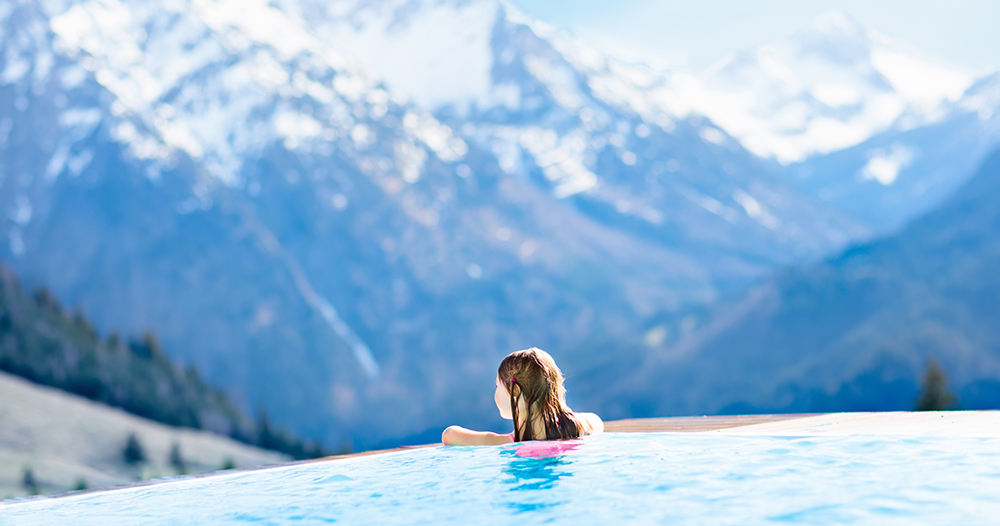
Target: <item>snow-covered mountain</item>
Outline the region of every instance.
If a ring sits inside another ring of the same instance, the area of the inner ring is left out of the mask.
[[[800,188],[819,197],[841,210],[864,221],[881,232],[890,232],[941,203],[956,189],[963,184],[986,155],[1000,143],[1000,74],[993,74],[977,80],[958,101],[945,105],[935,120],[916,127],[898,125],[875,135],[855,146],[823,155],[817,155],[789,167],[789,173]]]
[[[701,257],[602,225],[528,180],[504,173],[492,152],[459,136],[451,127],[370,79],[293,19],[263,3],[197,0],[151,4],[137,0],[4,3],[0,16],[0,228],[5,238],[0,254],[30,283],[45,283],[70,304],[79,304],[100,327],[157,331],[165,348],[253,406],[266,407],[277,421],[334,445],[353,439],[359,447],[397,439],[456,421],[483,422],[493,415],[475,396],[498,359],[512,348],[540,345],[572,357],[578,372],[626,367],[637,359],[646,318],[716,296],[721,278],[700,266]]]
[[[774,158],[785,164],[856,145],[876,134],[893,127],[911,128],[942,118],[950,104],[960,99],[973,80],[972,76],[935,63],[907,44],[866,28],[848,14],[836,10],[816,18],[790,35],[736,54],[695,77],[676,76],[672,83],[681,99],[712,120],[758,156]]]
[[[607,55],[568,34],[526,16],[500,0],[455,1],[283,0],[279,6],[302,19],[321,39],[354,56],[359,64],[460,132],[465,140],[493,153],[507,175],[533,179],[559,199],[567,199],[599,221],[689,252],[710,252],[714,256],[702,262],[715,274],[732,276],[735,284],[779,264],[822,253],[866,233],[865,229],[805,197],[723,131],[678,99],[669,77]]]
[[[878,233],[888,233],[939,204],[970,175],[986,153],[1000,141],[996,132],[996,75],[978,78],[935,62],[910,45],[866,28],[844,12],[829,12],[789,35],[737,54],[698,75],[674,74],[668,84],[692,111],[701,112],[757,155],[788,165],[782,170],[797,187],[859,220]]]
[[[185,160],[196,164],[187,197],[173,205],[179,216],[210,208],[231,187],[254,197],[266,182],[252,164],[276,146],[291,154],[328,155],[334,148],[354,166],[376,179],[389,173],[411,182],[420,179],[427,156],[454,163],[468,151],[465,143],[432,118],[408,110],[327,47],[306,34],[267,4],[200,1],[168,3],[154,8],[142,2],[112,1],[51,2],[36,6],[28,2],[8,11],[4,82],[12,92],[13,114],[2,121],[4,128],[15,133],[14,141],[26,143],[25,124],[12,120],[16,117],[55,118],[59,128],[34,147],[42,151],[17,152],[17,157],[47,159],[43,174],[26,169],[19,184],[6,184],[5,203],[15,210],[9,235],[11,256],[20,257],[30,248],[22,239],[35,211],[42,215],[53,210],[51,184],[62,177],[77,177],[91,166],[95,153],[85,145],[101,127],[125,150],[125,159],[143,167],[146,178],[156,185],[164,171]],[[366,346],[325,299],[316,292],[281,245],[271,243],[264,249],[286,260],[301,295],[351,347],[365,371],[374,377],[379,369]],[[329,186],[318,196],[334,211],[347,207],[346,197]],[[249,226],[260,239],[270,240],[274,236],[264,225]],[[77,91],[98,99],[77,104]],[[293,167],[287,166],[286,178],[295,178]]]

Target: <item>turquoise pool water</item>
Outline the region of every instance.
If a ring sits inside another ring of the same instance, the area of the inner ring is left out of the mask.
[[[442,447],[181,480],[140,487],[0,505],[0,524],[27,525],[82,524],[481,524],[696,524],[703,525],[822,524],[1000,524],[1000,439],[868,437],[756,437],[653,433],[649,434],[607,434],[591,437],[557,451],[527,451],[510,446],[484,447]]]

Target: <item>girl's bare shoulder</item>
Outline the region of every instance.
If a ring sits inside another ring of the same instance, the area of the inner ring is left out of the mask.
[[[586,434],[594,434],[604,432],[604,425],[602,420],[596,413],[582,412],[574,412],[574,415],[582,425]]]

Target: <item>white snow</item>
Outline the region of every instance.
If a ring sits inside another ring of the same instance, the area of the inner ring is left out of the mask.
[[[742,190],[737,189],[734,193],[733,198],[744,209],[748,216],[754,219],[767,228],[775,230],[780,226],[780,222],[756,199]]]
[[[30,62],[22,57],[14,53],[13,48],[9,48],[5,58],[6,66],[0,76],[0,83],[5,84],[12,84],[17,82],[23,78],[27,73],[31,66]]]
[[[722,144],[725,140],[725,134],[718,129],[709,127],[704,127],[699,132],[700,137],[706,141],[715,144]]]
[[[842,83],[830,83],[828,84],[818,84],[813,87],[812,94],[821,102],[832,108],[837,108],[857,104],[861,101],[861,94],[859,90],[850,84]]]
[[[521,148],[531,154],[547,179],[555,184],[553,194],[558,198],[564,198],[592,189],[598,182],[598,177],[588,169],[582,160],[588,147],[585,132],[576,130],[562,137],[552,130],[539,127],[531,127],[522,129],[496,129],[497,134],[515,135]]]
[[[496,104],[515,105],[519,98],[518,92],[510,86],[494,86],[491,79],[493,63],[490,37],[500,6],[496,1],[441,2],[428,9],[430,1],[369,3],[361,0],[305,2],[285,2],[288,10],[298,10],[299,5],[324,10],[324,16],[306,20],[324,40],[347,53],[394,89],[403,92],[425,109],[433,109],[443,105],[454,105],[462,112],[472,103],[485,108]]]
[[[611,104],[649,121],[638,133],[648,138],[651,125],[673,130],[672,117],[648,97],[646,90],[663,88],[662,76],[651,73],[648,69],[615,61],[567,34],[523,15],[506,2],[487,0],[434,2],[430,0],[372,2],[349,0],[329,3],[312,0],[284,0],[281,4],[289,11],[299,13],[318,36],[355,56],[364,67],[378,73],[392,89],[403,93],[429,111],[446,105],[465,115],[471,107],[482,112],[497,107],[517,110],[523,105],[521,86],[506,79],[494,82],[490,69],[499,65],[518,67],[514,58],[521,57],[524,74],[545,86],[555,105],[570,114],[579,114],[581,125],[576,129],[554,129],[548,124],[527,123],[517,126],[478,123],[462,133],[475,135],[491,146],[504,172],[519,173],[523,154],[531,156],[553,184],[556,197],[566,197],[595,188],[599,182],[591,164],[609,139],[621,149],[625,142],[623,134],[606,129],[621,124],[595,105]],[[447,128],[426,117],[418,119],[408,114],[403,123],[445,161],[461,160],[468,147]],[[491,41],[499,27],[509,37],[524,30],[538,36],[555,49],[492,49]],[[639,161],[635,153],[622,149],[617,153],[627,166]],[[413,181],[418,172],[411,168],[404,179]],[[404,155],[408,149],[396,148]]]
[[[30,200],[25,195],[18,195],[15,203],[15,207],[9,215],[9,218],[15,223],[22,226],[26,225],[30,220],[33,214],[33,212]]]
[[[576,72],[567,65],[554,62],[545,58],[532,55],[527,55],[524,60],[527,70],[545,85],[558,103],[567,109],[575,110],[584,105],[584,98],[577,85]]]
[[[134,0],[83,0],[53,15],[51,25],[64,49],[95,72],[96,79],[116,96],[116,114],[126,120],[113,128],[113,137],[129,146],[131,153],[139,159],[165,158],[178,149],[201,161],[216,178],[228,185],[239,185],[243,159],[261,151],[274,140],[291,149],[312,148],[321,137],[325,142],[348,135],[359,152],[378,139],[371,128],[355,120],[385,117],[390,103],[399,104],[404,98],[387,93],[372,80],[356,70],[344,56],[316,38],[299,21],[289,17],[264,0],[177,0],[157,6]],[[414,112],[416,124],[408,128],[413,137],[447,162],[459,161],[468,151],[467,145],[448,128],[424,113]],[[318,119],[293,100],[306,97],[327,108],[328,120]],[[412,156],[402,161],[413,178]]]
[[[862,179],[867,180],[873,179],[886,186],[894,183],[900,171],[911,163],[915,156],[915,151],[900,143],[895,143],[888,148],[872,150],[869,154],[869,161],[862,169],[860,173]]]
[[[736,223],[739,217],[737,212],[733,209],[725,205],[721,202],[699,191],[684,185],[678,185],[678,190],[683,196],[704,209],[714,214],[731,223]]]
[[[900,95],[910,102],[925,104],[931,107],[943,101],[956,101],[962,96],[971,83],[971,79],[969,75],[887,48],[878,47],[872,50],[871,58],[873,66],[890,82]]]
[[[690,111],[706,115],[756,155],[774,158],[783,163],[797,162],[815,154],[827,153],[857,144],[901,122],[929,122],[943,115],[943,108],[959,99],[973,80],[969,75],[939,65],[910,51],[906,45],[866,29],[844,13],[834,12],[819,17],[794,34],[730,58],[701,75],[674,75],[669,83],[674,92],[663,100],[676,112]]]
[[[13,255],[20,256],[24,254],[25,248],[21,231],[18,227],[12,227],[8,234],[9,246]]]
[[[414,183],[420,179],[427,156],[426,152],[410,141],[398,140],[394,146],[394,152],[396,160],[396,167],[400,172],[403,180],[409,183]]]

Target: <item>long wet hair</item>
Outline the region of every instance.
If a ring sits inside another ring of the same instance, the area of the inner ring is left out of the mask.
[[[543,350],[534,347],[529,349],[517,351],[504,358],[498,368],[498,379],[505,387],[509,395],[514,424],[513,441],[569,439],[581,437],[581,427],[565,402],[565,391],[562,374],[551,356]],[[534,436],[533,422],[539,418],[545,430],[545,436]],[[526,415],[519,415],[518,397],[524,398]]]

